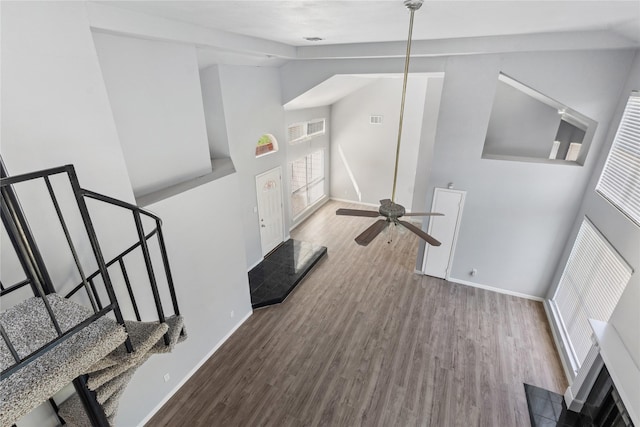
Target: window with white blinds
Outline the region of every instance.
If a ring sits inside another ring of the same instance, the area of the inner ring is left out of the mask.
[[[584,218],[556,292],[551,302],[559,324],[559,328],[571,359],[571,364],[575,371],[581,366],[591,346],[591,338],[592,332],[588,320],[592,319],[608,321],[624,290],[632,274],[632,269],[620,256],[588,219]]]
[[[630,96],[610,151],[597,186],[596,191],[626,215],[636,224],[640,226],[640,92],[634,91]]]
[[[288,139],[289,143],[295,143],[307,140],[315,136],[325,134],[325,126],[326,120],[322,118],[298,123],[292,124],[287,127]]]

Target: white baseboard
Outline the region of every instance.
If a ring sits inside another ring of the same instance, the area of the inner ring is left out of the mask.
[[[329,199],[339,202],[347,203],[356,204],[364,206],[371,207],[379,208],[380,205],[378,204],[367,203],[358,201],[344,199],[332,197]]]
[[[323,197],[310,206],[302,213],[298,215],[292,223],[289,229],[290,233],[292,231],[301,224],[318,210],[332,198],[324,196]]]
[[[569,384],[569,389],[575,376],[575,373],[571,367],[571,363],[568,359],[569,356],[566,353],[566,343],[564,343],[559,331],[558,331],[556,326],[558,321],[552,308],[549,301],[545,301],[543,305],[545,312],[551,331],[552,335],[564,372]]]
[[[193,368],[158,404],[138,425],[138,427],[143,427],[166,403],[199,369],[230,337],[254,312],[250,312],[245,316],[204,356]]]
[[[469,281],[453,278],[448,278],[447,281],[468,286],[474,287],[491,291],[499,293],[518,297],[537,301],[544,302],[544,298],[504,289],[481,284]]]

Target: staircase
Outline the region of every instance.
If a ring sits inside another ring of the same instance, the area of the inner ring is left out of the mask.
[[[176,344],[186,339],[184,321],[179,311],[159,218],[137,206],[80,188],[73,166],[69,165],[9,178],[4,164],[0,161],[1,214],[3,229],[3,258],[0,285],[0,371],[0,426],[10,426],[38,406],[48,401],[62,424],[73,426],[113,426],[121,395],[137,369],[154,354],[171,352]],[[87,203],[88,199],[126,213],[135,231],[131,244],[110,260],[105,262]],[[33,232],[26,215],[52,227],[56,222],[61,232]],[[77,393],[63,402],[55,402],[51,397],[72,382]],[[59,260],[63,247],[70,255],[69,265],[53,265],[57,274],[50,274],[51,259]],[[35,212],[26,212],[17,195],[37,202]],[[31,197],[38,185],[46,190],[49,200]],[[9,276],[12,284],[4,286]],[[78,277],[80,283],[71,281]],[[57,238],[62,242],[51,242]]]

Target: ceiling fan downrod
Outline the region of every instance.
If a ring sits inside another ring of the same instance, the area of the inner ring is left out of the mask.
[[[424,0],[405,0],[404,3],[406,7],[410,10],[410,17],[409,30],[407,42],[405,62],[400,113],[398,133],[394,172],[394,176],[391,201],[395,203],[395,197],[397,182],[397,178],[399,163],[399,157],[403,123],[404,110],[406,95],[406,90],[409,68],[413,26],[414,18],[414,12],[422,6]]]

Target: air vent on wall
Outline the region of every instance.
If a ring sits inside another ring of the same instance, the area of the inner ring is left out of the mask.
[[[371,115],[370,118],[370,124],[382,124],[383,120],[383,116],[381,115]]]

